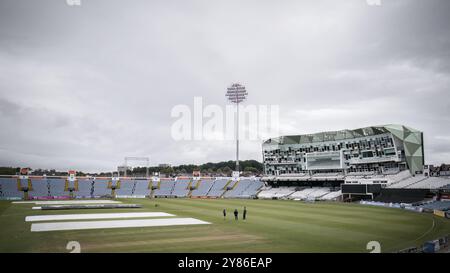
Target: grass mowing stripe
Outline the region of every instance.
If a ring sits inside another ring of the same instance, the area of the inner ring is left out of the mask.
[[[430,239],[434,239],[450,233],[450,220],[427,214],[420,214],[399,209],[372,207],[356,204],[323,202],[307,203],[295,201],[269,200],[215,199],[208,200],[195,199],[118,199],[124,203],[135,203],[143,205],[141,209],[125,210],[132,212],[142,211],[156,212],[160,211],[174,214],[178,217],[191,217],[212,223],[211,225],[143,228],[123,228],[103,230],[89,230],[30,233],[30,224],[24,223],[24,217],[31,214],[29,205],[11,207],[0,201],[0,219],[2,223],[0,235],[0,252],[67,252],[65,246],[69,240],[76,240],[86,246],[96,246],[85,250],[91,252],[181,252],[320,252],[368,252],[365,248],[368,241],[376,240],[381,243],[383,252],[392,251],[411,246],[416,246]],[[242,207],[246,205],[249,213],[247,222],[241,221]],[[240,221],[234,221],[232,212],[237,207],[240,213]],[[222,208],[227,208],[228,218],[223,221]],[[77,213],[87,213],[82,210],[70,211]],[[45,214],[33,210],[34,215]],[[107,211],[116,212],[126,212],[112,209]],[[434,218],[435,226],[429,229]],[[89,212],[104,212],[103,209]],[[226,237],[229,240],[219,240]],[[116,243],[116,248],[111,246]]]

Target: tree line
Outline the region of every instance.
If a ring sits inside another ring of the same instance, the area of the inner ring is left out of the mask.
[[[158,167],[158,166],[149,167],[149,174],[151,175],[156,172],[160,173],[166,176],[192,175],[193,171],[200,171],[202,175],[221,176],[231,176],[233,170],[235,170],[235,161],[224,161],[215,163],[211,162],[199,165],[191,164],[186,164],[175,166]],[[239,162],[240,164],[240,169],[244,175],[261,175],[263,172],[263,164],[255,160],[244,160]],[[29,168],[32,175],[62,176],[68,175],[68,171],[60,171],[53,169],[33,169]],[[127,171],[127,176],[145,176],[146,172],[146,167],[135,167]],[[20,172],[20,167],[0,167],[0,175],[14,175]],[[110,176],[113,171],[109,172],[88,173],[77,171],[77,176],[91,175],[96,176]]]

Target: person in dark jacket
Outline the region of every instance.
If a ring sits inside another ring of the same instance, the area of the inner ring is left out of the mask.
[[[223,215],[225,221],[226,218],[226,209],[223,209]]]
[[[238,220],[238,211],[236,208],[234,211],[235,220]]]
[[[243,216],[243,220],[246,220],[247,211],[245,206],[244,205]]]

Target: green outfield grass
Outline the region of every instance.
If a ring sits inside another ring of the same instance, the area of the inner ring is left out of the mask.
[[[82,252],[368,252],[365,245],[370,241],[380,241],[382,252],[391,252],[411,246],[417,246],[424,242],[450,233],[450,221],[444,218],[404,210],[365,206],[357,204],[316,202],[308,203],[293,201],[267,200],[231,200],[227,199],[213,200],[189,199],[122,199],[123,203],[136,203],[144,205],[143,209],[45,211],[31,210],[32,204],[13,204],[9,201],[0,201],[0,252],[67,252],[66,245],[68,241],[80,241]],[[120,212],[141,212],[144,211],[157,211],[170,213],[183,217],[191,217],[210,222],[212,225],[110,229],[104,230],[60,231],[34,233],[30,232],[31,223],[24,222],[25,216],[47,214],[99,213]],[[235,221],[231,211],[238,208],[241,214],[243,206],[247,206],[248,220]],[[222,214],[223,207],[228,210],[228,218],[224,220]]]

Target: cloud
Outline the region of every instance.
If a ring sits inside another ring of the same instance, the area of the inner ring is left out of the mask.
[[[0,165],[26,165],[38,168],[80,169],[89,171],[110,170],[122,163],[124,156],[150,156],[152,164],[164,163],[181,164],[234,159],[234,141],[175,141],[171,136],[171,127],[175,119],[170,116],[173,107],[182,103],[192,108],[194,97],[202,96],[204,104],[226,105],[225,90],[229,84],[236,81],[245,84],[249,93],[247,104],[280,106],[280,134],[297,134],[392,123],[404,124],[425,131],[426,163],[449,162],[450,144],[450,101],[448,97],[450,52],[449,1],[383,1],[380,7],[368,6],[364,0],[342,1],[215,1],[82,1],[81,7],[70,7],[63,1],[41,1],[7,0],[0,2],[0,82]],[[243,140],[241,144],[241,159],[261,159],[261,142]]]

